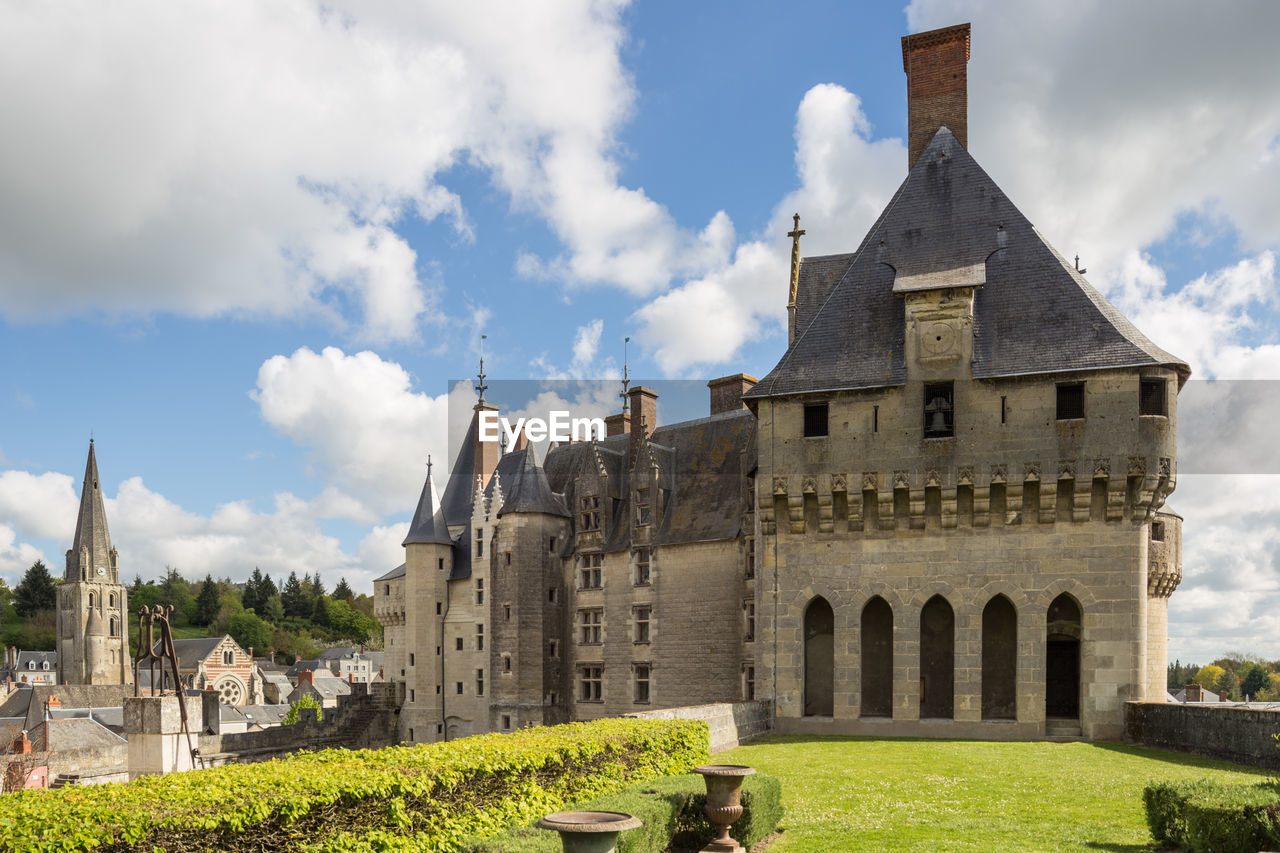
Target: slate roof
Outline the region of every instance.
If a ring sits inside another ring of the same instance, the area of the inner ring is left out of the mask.
[[[417,544],[437,544],[452,545],[453,541],[443,514],[438,508],[440,502],[436,495],[431,472],[429,467],[428,472],[409,531],[402,545]]]
[[[470,424],[452,468],[452,473],[440,503],[441,510],[446,523],[451,526],[469,525],[476,486],[476,465],[475,450],[478,434],[478,413],[473,415]]]
[[[376,582],[387,581],[399,578],[404,577],[406,573],[406,564],[403,563],[373,581]]]
[[[564,517],[570,516],[561,495],[553,493],[543,469],[537,462],[535,449],[531,446],[507,455],[507,457],[518,457],[518,463],[509,478],[509,484],[503,484],[504,501],[497,514],[498,518],[507,513],[540,513]]]
[[[120,746],[128,742],[126,738],[108,729],[95,720],[87,717],[54,719],[42,723],[28,735],[32,740],[43,743],[47,748],[53,751],[79,750],[84,749],[93,750]]]
[[[797,298],[796,338],[776,367],[743,397],[754,400],[772,396],[901,385],[905,382],[904,342],[905,328],[902,291],[976,284],[973,377],[986,378],[1147,365],[1171,365],[1184,380],[1190,371],[1186,364],[1150,342],[1049,245],[945,126],[935,136],[855,253],[807,259],[802,263]]]
[[[125,698],[134,695],[133,685],[34,685],[13,691],[0,706],[0,718],[13,717],[24,717],[27,722],[25,727],[29,730],[43,720],[45,703],[50,696],[57,696],[65,708],[100,708],[123,707]]]

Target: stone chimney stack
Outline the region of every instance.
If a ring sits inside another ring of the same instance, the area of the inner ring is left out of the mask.
[[[634,463],[642,435],[647,434],[651,435],[657,427],[656,408],[657,393],[643,386],[635,386],[629,390],[631,426],[630,433],[630,460]]]
[[[746,408],[741,397],[752,389],[758,381],[755,377],[740,373],[734,375],[713,379],[707,383],[710,390],[710,414],[714,415],[725,412]]]
[[[967,148],[967,64],[970,54],[970,23],[958,25],[902,37],[903,67],[908,79],[908,106],[909,170],[940,128],[946,126],[963,147]]]
[[[630,419],[629,414],[623,413],[616,413],[605,417],[606,433],[606,437],[620,435],[629,433],[630,429]]]
[[[1187,684],[1185,688],[1185,701],[1188,703],[1203,701],[1202,687],[1198,684],[1193,682]]]
[[[487,486],[497,466],[501,450],[501,443],[497,441],[481,441],[478,429],[475,438],[475,472],[481,479],[483,484]],[[475,406],[475,417],[479,417],[481,411],[488,411],[499,412],[498,407],[482,401]]]

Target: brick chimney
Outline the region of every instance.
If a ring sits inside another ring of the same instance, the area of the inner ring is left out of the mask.
[[[314,671],[310,670],[300,670],[297,674],[297,682],[299,686],[303,684],[314,686]]]
[[[629,433],[630,429],[630,418],[628,414],[620,413],[616,413],[605,417],[606,433],[606,437],[620,435]]]
[[[741,397],[758,383],[756,378],[742,373],[714,379],[707,383],[710,390],[710,414],[714,415],[725,412],[746,408]]]
[[[908,107],[909,169],[914,165],[940,127],[947,127],[963,147],[967,148],[967,64],[970,54],[970,23],[958,25],[902,37],[903,67],[908,79]]]
[[[1187,684],[1185,688],[1185,701],[1189,703],[1194,702],[1199,702],[1203,701],[1202,687],[1198,684],[1193,682]]]
[[[657,393],[650,389],[643,386],[635,386],[629,390],[631,423],[630,459],[634,465],[642,434],[648,433],[650,436],[657,427],[656,408]]]
[[[479,432],[477,428],[475,447],[475,473],[481,477],[483,484],[487,486],[495,470],[499,459],[501,448],[501,441],[480,441]],[[476,404],[474,417],[478,419],[481,410],[498,412],[497,406],[484,402]]]

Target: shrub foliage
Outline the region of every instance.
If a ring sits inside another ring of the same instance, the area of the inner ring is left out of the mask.
[[[1160,783],[1147,786],[1143,794],[1148,825],[1156,841],[1181,847],[1192,853],[1255,853],[1280,846],[1280,782],[1267,782],[1247,786],[1198,782]]]
[[[364,751],[328,750],[255,764],[230,765],[203,771],[147,777],[129,783],[12,794],[0,800],[0,849],[46,853],[98,850],[108,853],[150,853],[157,848],[175,853],[215,849],[234,852],[378,853],[456,851],[467,838],[485,837],[563,807],[567,803],[615,792],[628,785],[683,772],[708,758],[708,730],[700,721],[615,719],[467,738],[447,743]]]

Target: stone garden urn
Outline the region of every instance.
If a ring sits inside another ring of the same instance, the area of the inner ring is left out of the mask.
[[[570,811],[550,814],[542,818],[538,824],[539,828],[560,832],[564,853],[614,853],[617,836],[622,831],[638,828],[642,825],[640,820],[631,815],[617,812],[591,811]]]
[[[740,853],[745,849],[729,835],[729,827],[742,816],[741,791],[744,778],[756,772],[753,768],[741,765],[705,765],[694,768],[694,772],[703,775],[707,790],[706,805],[704,811],[709,821],[716,827],[717,837],[703,848],[703,853]]]

